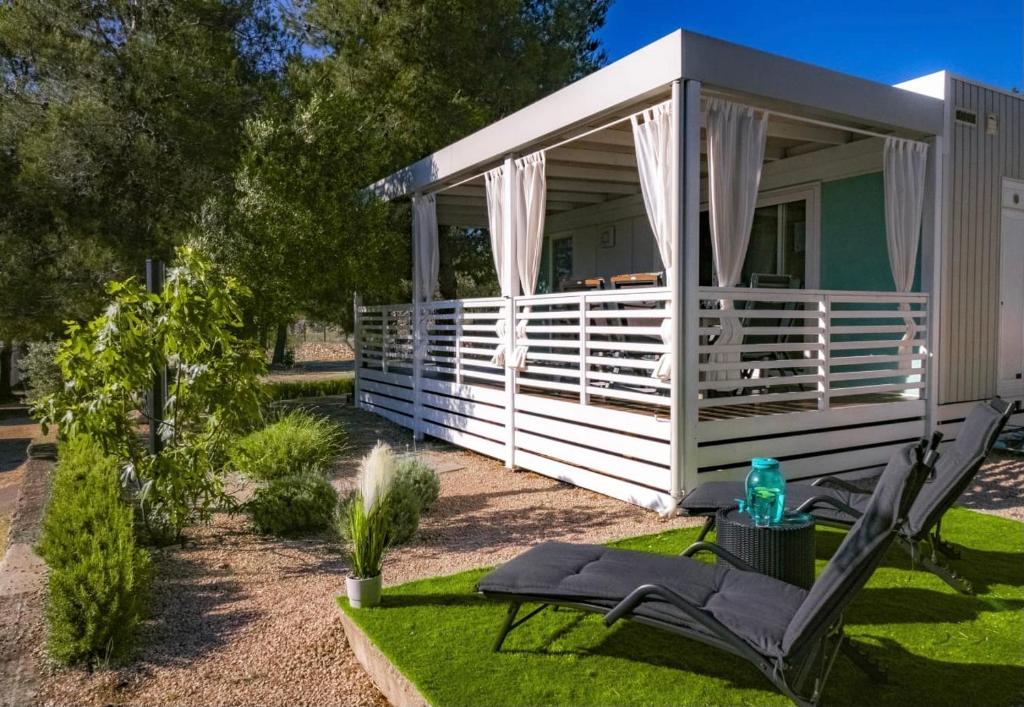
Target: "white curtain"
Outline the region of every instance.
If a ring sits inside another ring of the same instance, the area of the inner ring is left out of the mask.
[[[545,153],[539,152],[532,155],[516,160],[516,188],[513,195],[516,201],[515,238],[517,268],[523,295],[535,295],[543,246],[544,227],[546,204]],[[523,370],[526,366],[528,347],[527,326],[528,320],[519,320],[516,326],[516,346],[511,358],[510,367],[516,370]],[[525,308],[527,314],[531,309]]]
[[[508,288],[507,268],[510,264],[505,262],[505,239],[511,235],[504,232],[504,222],[506,173],[504,166],[490,170],[485,175],[485,181],[489,231],[492,254],[502,296],[509,297],[511,293]],[[497,345],[491,360],[494,365],[504,368],[506,357],[506,324],[504,316],[499,316],[495,324],[495,331],[497,338]]]
[[[886,233],[890,265],[897,292],[909,292],[913,286],[921,230],[928,148],[927,144],[890,137],[885,140],[883,159],[883,176],[884,180]]]
[[[677,215],[672,207],[678,169],[672,103],[665,103],[642,112],[631,117],[637,163],[644,203],[665,271],[668,283],[675,257],[674,248]],[[671,353],[664,353],[651,375],[666,382],[671,379]],[[664,319],[662,326],[662,340],[667,347],[671,345],[672,319]]]
[[[752,107],[712,98],[707,101],[705,121],[707,139],[710,229],[716,282],[719,287],[733,287],[739,283],[749,243],[759,187],[767,134],[767,115],[757,115]],[[742,331],[737,318],[726,315],[720,318],[722,331],[715,343],[721,347],[742,343]],[[723,362],[738,360],[738,355],[716,354],[712,359]],[[711,376],[715,379],[727,379],[739,377],[738,371]],[[732,300],[723,299],[720,304],[722,311],[733,309]]]
[[[883,153],[883,177],[884,181],[886,233],[889,261],[897,292],[909,292],[913,286],[922,221],[928,147],[925,143],[889,137],[885,142]],[[914,318],[907,315],[906,320],[907,331],[900,343],[906,347],[913,338]],[[907,304],[902,304],[900,309],[907,310]]]
[[[415,196],[412,201],[412,225],[414,244],[417,260],[415,275],[421,299],[425,301],[431,301],[437,288],[439,269],[438,230],[436,211],[436,197],[432,194]]]
[[[752,108],[719,99],[708,99],[706,125],[709,178],[709,209],[713,257],[718,287],[732,287],[739,283],[750,237],[760,180],[766,140],[767,117],[763,114],[758,117]]]

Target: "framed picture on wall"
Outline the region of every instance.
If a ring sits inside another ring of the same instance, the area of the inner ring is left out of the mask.
[[[607,226],[600,231],[599,238],[599,243],[601,248],[611,248],[615,246],[615,230],[614,226]]]

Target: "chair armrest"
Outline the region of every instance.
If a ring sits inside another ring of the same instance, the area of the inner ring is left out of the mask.
[[[834,477],[821,477],[814,481],[811,485],[817,487],[833,488],[853,493],[870,495],[871,491],[850,481]],[[870,480],[877,483],[878,477],[867,477],[858,480],[865,481]]]
[[[738,569],[745,571],[757,572],[756,568],[727,550],[716,544],[708,541],[700,541],[692,544],[681,553],[681,556],[690,558],[699,551],[709,551],[726,561]]]
[[[862,513],[854,509],[848,505],[831,496],[823,495],[809,498],[799,505],[794,511],[799,513],[812,512],[814,508],[820,505],[828,505],[843,513],[848,515],[854,520],[859,519]]]

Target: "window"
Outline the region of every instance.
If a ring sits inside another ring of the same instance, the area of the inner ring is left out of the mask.
[[[573,241],[571,237],[565,237],[556,239],[552,241],[552,270],[553,276],[552,281],[556,290],[559,287],[561,282],[571,276],[573,272]]]
[[[817,216],[818,188],[812,187],[762,194],[755,211],[749,244],[741,278],[741,286],[748,286],[754,273],[787,275],[796,278],[799,287],[812,288],[817,286]],[[704,209],[700,219],[701,260],[700,265],[700,284],[707,287],[713,284],[713,265],[709,213]]]

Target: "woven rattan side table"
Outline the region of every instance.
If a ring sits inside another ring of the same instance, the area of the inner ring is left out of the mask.
[[[807,514],[786,515],[780,524],[766,527],[757,527],[749,514],[733,508],[720,510],[716,517],[717,544],[745,561],[762,573],[801,587],[810,588],[814,581],[815,539],[815,525],[813,517]]]

